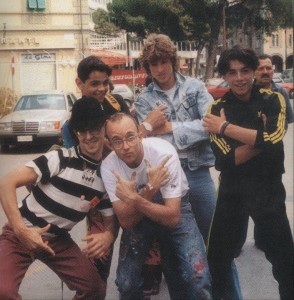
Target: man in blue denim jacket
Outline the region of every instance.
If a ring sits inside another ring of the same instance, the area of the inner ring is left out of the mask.
[[[168,36],[161,34],[151,34],[147,39],[140,60],[148,75],[152,77],[153,82],[139,95],[135,103],[138,119],[141,123],[141,129],[144,134],[148,136],[155,136],[160,137],[170,142],[176,149],[180,157],[181,163],[188,180],[190,189],[190,200],[197,223],[204,240],[206,242],[209,228],[215,205],[216,192],[214,184],[210,175],[209,168],[214,165],[214,156],[210,147],[209,136],[203,129],[201,120],[213,98],[207,91],[203,83],[195,78],[183,76],[177,72],[178,68],[178,64],[177,49]]]

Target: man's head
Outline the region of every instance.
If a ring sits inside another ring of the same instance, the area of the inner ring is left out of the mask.
[[[245,101],[249,101],[251,92],[253,83],[254,73],[257,68],[258,64],[258,60],[256,55],[254,51],[250,49],[245,49],[238,46],[235,46],[232,48],[224,51],[221,55],[218,62],[218,68],[219,72],[229,84],[231,90],[240,100]]]
[[[136,122],[131,116],[123,113],[116,113],[110,117],[107,121],[106,126],[106,136],[110,143],[113,149],[119,158],[127,164],[130,168],[134,168],[140,165],[143,159],[144,154],[142,144],[142,136],[139,130],[138,124]]]
[[[259,64],[255,72],[255,78],[256,84],[265,88],[271,89],[274,70],[272,62],[272,58],[270,55],[264,54],[259,56],[258,57],[258,62]]]
[[[109,77],[111,76],[112,72],[111,68],[97,57],[93,55],[87,57],[80,61],[77,69],[77,73],[78,77],[76,79],[76,83],[81,91],[83,96],[87,96],[96,98],[100,103],[103,102],[105,96],[108,91],[109,87],[109,81],[110,81]]]
[[[72,111],[71,117],[69,121],[69,128],[73,137],[77,140],[82,153],[94,159],[100,159],[102,155],[103,146],[105,130],[104,125],[107,117],[105,113],[101,108],[100,104],[95,98],[91,97],[83,97],[75,102],[73,106]]]
[[[149,76],[150,76],[163,88],[167,87],[175,82],[175,73],[178,69],[178,65],[177,48],[168,36],[161,34],[150,34],[147,38],[143,48],[142,53],[139,59],[141,64],[144,68]]]

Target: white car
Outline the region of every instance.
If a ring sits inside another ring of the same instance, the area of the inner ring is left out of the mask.
[[[131,101],[134,100],[134,94],[130,88],[125,84],[114,84],[114,89],[110,92],[113,94],[117,94],[121,95],[124,99],[131,100]]]
[[[134,117],[136,115],[135,111],[134,102],[134,94],[130,88],[125,84],[116,84],[112,85],[114,86],[113,90],[110,92],[113,94],[118,94],[122,96],[128,106],[131,113]]]
[[[0,142],[2,152],[7,151],[10,145],[25,144],[46,144],[51,145],[62,142],[62,129],[63,125],[70,116],[73,103],[77,100],[73,93],[58,91],[47,91],[45,92],[35,92],[31,94],[27,94],[20,97],[15,106],[12,112],[0,119]]]

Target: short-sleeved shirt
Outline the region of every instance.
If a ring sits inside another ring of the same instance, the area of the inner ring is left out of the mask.
[[[147,167],[146,162],[147,160],[152,167],[158,166],[161,161],[167,156],[171,156],[166,165],[170,174],[170,178],[164,182],[160,189],[160,197],[155,197],[156,201],[161,202],[162,199],[182,197],[186,194],[189,188],[186,177],[181,167],[177,152],[173,146],[168,142],[160,138],[150,137],[142,140],[144,153],[144,157],[140,165],[136,168],[130,168],[116,155],[114,151],[107,156],[102,162],[101,169],[102,178],[111,201],[116,201],[120,199],[115,195],[116,183],[116,178],[111,171],[117,171],[123,179],[130,180],[133,172],[136,172],[136,184],[139,193],[148,183],[147,174]]]
[[[32,161],[28,162],[26,166],[34,169],[38,177],[36,183],[31,192],[20,204],[20,211],[27,225],[41,227],[51,224],[49,232],[56,235],[65,234],[77,223],[81,221],[86,216],[90,209],[95,207],[105,216],[109,216],[113,215],[113,210],[100,175],[100,167],[101,161],[96,161],[82,154],[77,146],[69,149],[62,148],[55,151],[48,152]]]

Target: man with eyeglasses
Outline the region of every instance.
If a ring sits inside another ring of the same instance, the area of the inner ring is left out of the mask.
[[[0,299],[21,299],[18,290],[28,268],[35,259],[39,259],[55,272],[70,289],[76,291],[75,299],[91,300],[104,299],[106,294],[106,282],[91,260],[104,258],[108,256],[118,231],[117,221],[113,213],[113,209],[106,192],[100,174],[100,167],[102,156],[104,137],[104,125],[106,117],[98,102],[94,98],[86,97],[74,103],[69,124],[70,129],[75,137],[78,145],[69,149],[61,148],[44,154],[4,177],[0,184],[0,198],[3,208],[8,219],[8,223],[3,228],[3,232],[0,238]],[[105,231],[88,235],[84,239],[87,245],[82,251],[70,236],[69,231],[79,222],[83,220],[91,209],[101,211]],[[29,194],[17,207],[16,188],[30,184],[34,186]]]
[[[142,279],[142,267],[154,238],[158,239],[161,253],[163,270],[168,286],[171,299],[211,299],[211,285],[204,244],[191,209],[188,197],[188,185],[186,177],[181,167],[177,152],[171,144],[159,138],[150,138],[142,139],[142,135],[135,120],[131,116],[121,113],[113,114],[107,121],[106,128],[106,136],[114,151],[103,160],[101,167],[102,178],[116,215],[123,230],[121,238],[116,283],[122,299],[143,299]]]

